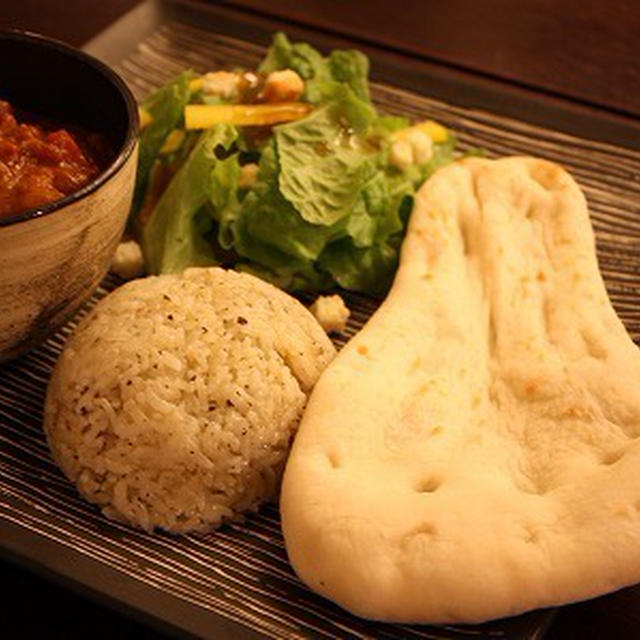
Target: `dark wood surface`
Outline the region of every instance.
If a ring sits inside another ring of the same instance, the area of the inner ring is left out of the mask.
[[[512,81],[586,102],[640,115],[640,4],[635,0],[519,0],[483,0],[479,2],[468,0],[448,0],[444,2],[425,0],[346,2],[342,0],[232,0],[225,3],[290,19],[422,56],[458,67]]]
[[[502,0],[436,2],[409,0],[402,3],[386,3],[370,0],[363,11],[363,2],[344,3],[333,0],[311,0],[303,3],[296,0],[237,0],[224,3],[279,16],[416,54],[457,67],[500,78],[622,112],[640,115],[640,4],[627,0],[583,2],[531,0],[516,3]],[[164,633],[0,559],[0,600],[2,604],[0,638],[162,638]],[[0,2],[0,28],[14,27],[40,32],[79,46],[135,4],[138,0],[23,0],[16,2]],[[546,637],[551,640],[571,639],[640,638],[640,587],[634,587],[590,601],[562,608]]]
[[[0,28],[11,28],[32,31],[61,40],[74,46],[80,47],[88,40],[130,9],[139,3],[138,0],[0,0]]]

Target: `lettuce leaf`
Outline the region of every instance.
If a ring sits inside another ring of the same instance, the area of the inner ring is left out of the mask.
[[[243,267],[287,289],[321,290],[335,285],[376,295],[386,291],[396,266],[397,249],[406,218],[401,215],[404,196],[410,198],[403,206],[409,207],[415,189],[410,179],[398,180],[397,171],[386,172],[386,148],[368,145],[366,136],[355,145],[347,145],[348,152],[343,158],[342,147],[318,154],[315,147],[337,139],[340,128],[345,126],[348,111],[338,105],[330,105],[303,122],[277,128],[272,144],[263,152],[258,181],[244,199],[233,224],[233,247],[244,260]],[[287,187],[291,182],[304,185],[292,190]],[[288,133],[283,144],[282,130]],[[340,208],[333,205],[340,201]]]
[[[357,248],[350,238],[345,238],[329,246],[319,260],[319,268],[329,273],[338,286],[348,290],[362,292],[374,296],[381,296],[385,294],[391,284],[398,263],[398,250],[401,238],[399,236],[375,244],[366,248]]]
[[[335,232],[330,227],[315,225],[305,221],[291,203],[284,198],[278,187],[278,175],[280,171],[275,150],[275,145],[273,141],[264,151],[261,159],[258,180],[243,200],[233,226],[234,248],[242,256],[263,265],[276,272],[286,271],[292,273],[305,270],[306,265],[315,261]]]
[[[389,286],[397,265],[398,250],[412,206],[415,190],[433,170],[451,159],[452,143],[434,145],[434,158],[428,163],[402,172],[388,165],[390,134],[409,125],[408,118],[378,115],[370,100],[368,85],[368,59],[357,51],[334,51],[327,59],[305,44],[292,44],[282,34],[278,34],[260,70],[267,72],[280,68],[294,68],[306,81],[311,97],[317,97],[321,104],[309,117],[273,128],[273,141],[263,153],[258,182],[247,194],[233,222],[234,248],[242,258],[243,267],[288,289],[318,289],[333,285],[374,295],[382,295]]]
[[[238,197],[238,185],[240,170],[237,154],[233,154],[216,162],[211,171],[207,192],[210,204],[210,212],[217,224],[217,239],[221,248],[226,251],[233,249],[234,241],[232,227],[236,218],[240,204]]]
[[[276,127],[274,133],[280,166],[279,187],[282,194],[293,206],[304,220],[313,224],[330,225],[349,214],[354,204],[361,186],[376,173],[378,161],[377,154],[358,143],[357,135],[351,125],[356,123],[349,111],[347,101],[338,101],[318,109],[308,117],[288,125]]]
[[[370,102],[368,82],[369,62],[365,55],[355,50],[335,50],[325,59],[319,52],[307,43],[291,43],[284,33],[278,32],[275,36],[264,60],[258,68],[259,72],[267,74],[277,70],[290,69],[295,70],[305,82],[305,89],[302,98],[313,104],[322,104],[337,90],[344,86],[348,87],[357,97],[365,101]]]
[[[266,139],[251,131],[219,125],[201,134],[187,131],[184,144],[170,157],[158,153],[168,133],[182,125],[182,111],[187,101],[202,101],[204,96],[189,93],[190,72],[185,72],[145,102],[154,119],[142,143],[137,192],[151,191],[150,173],[157,168],[170,168],[172,172],[156,172],[170,182],[158,201],[149,197],[137,219],[148,272],[176,272],[193,265],[224,265],[255,274],[291,291],[324,291],[336,286],[376,296],[386,293],[397,267],[398,253],[417,187],[436,169],[453,158],[454,137],[435,145],[431,161],[400,171],[389,164],[390,135],[410,125],[407,118],[379,115],[371,102],[368,80],[369,59],[357,50],[338,50],[325,57],[307,43],[291,43],[284,34],[277,34],[259,71],[265,73],[287,68],[295,70],[306,82],[303,98],[317,107],[307,118],[274,127]],[[257,178],[253,186],[240,188],[241,163],[259,161]]]
[[[232,127],[220,125],[203,133],[187,159],[171,181],[142,229],[141,241],[146,267],[149,273],[179,272],[190,266],[203,266],[219,264],[214,248],[204,237],[211,229],[212,221],[206,214],[206,206],[211,200],[212,190],[216,192],[216,201],[222,206],[235,194],[237,179],[234,184],[232,172],[221,180],[223,171],[216,166],[220,163],[216,155],[218,144],[228,148],[237,137],[237,131]],[[225,199],[224,190],[229,193]]]
[[[172,80],[154,92],[140,106],[151,115],[152,120],[141,132],[139,144],[139,154],[132,212],[137,212],[142,205],[153,165],[168,134],[176,128],[183,118],[184,108],[188,104],[191,93],[189,87],[189,82],[196,75],[191,70],[187,70],[177,76]]]
[[[305,91],[302,97],[307,101],[315,104],[323,100],[323,85],[331,81],[332,79],[328,65],[322,55],[307,43],[300,43],[292,44],[284,33],[279,32],[275,35],[265,58],[258,68],[259,72],[267,74],[281,69],[293,69],[305,82]]]
[[[328,62],[330,73],[333,79],[341,83],[345,83],[354,93],[359,98],[369,103],[370,97],[368,78],[369,70],[369,61],[366,55],[356,50],[333,50],[328,58]]]

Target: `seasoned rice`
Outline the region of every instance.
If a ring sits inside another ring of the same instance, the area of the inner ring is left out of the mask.
[[[253,276],[216,269],[191,269],[180,275],[166,275],[131,281],[103,299],[78,327],[56,365],[48,391],[45,410],[45,429],[53,456],[86,499],[101,506],[107,516],[150,530],[158,527],[172,532],[207,531],[275,496],[284,463],[308,395],[322,370],[336,353],[333,346],[311,314],[294,298]]]

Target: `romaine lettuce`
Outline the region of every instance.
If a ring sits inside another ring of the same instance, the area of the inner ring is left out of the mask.
[[[228,148],[237,137],[237,132],[233,127],[219,125],[202,134],[200,139],[183,165],[178,171],[163,194],[143,228],[141,242],[147,270],[151,273],[179,272],[190,266],[202,266],[219,264],[214,247],[204,237],[211,227],[211,222],[202,210],[211,200],[211,190],[213,182],[217,185],[216,200],[220,207],[219,211],[224,210],[224,203],[233,198],[237,181],[233,182],[233,169],[222,179],[215,147],[221,145]]]
[[[355,50],[335,50],[325,59],[318,51],[306,43],[291,43],[285,34],[280,32],[276,34],[264,60],[258,68],[259,72],[267,74],[274,71],[285,69],[293,69],[305,82],[304,99],[313,104],[321,104],[339,88],[345,86],[351,89],[356,96],[366,102],[370,101],[368,82],[369,61],[365,55]]]
[[[153,165],[166,138],[179,124],[183,118],[184,108],[188,103],[190,96],[189,82],[195,75],[193,71],[187,70],[177,76],[171,81],[154,92],[140,105],[151,117],[151,121],[143,130],[140,135],[138,163],[134,195],[133,208],[135,214],[142,205]]]
[[[266,73],[286,68],[295,70],[305,81],[304,99],[317,107],[304,119],[274,127],[269,138],[255,140],[242,129],[219,125],[203,133],[171,181],[147,221],[143,220],[141,239],[148,272],[180,271],[188,266],[221,264],[254,273],[286,289],[322,291],[336,286],[373,295],[383,295],[390,284],[397,264],[398,252],[417,188],[436,168],[452,160],[454,136],[435,144],[431,161],[401,171],[388,164],[392,133],[408,127],[408,119],[378,114],[369,97],[367,57],[356,51],[334,51],[326,58],[306,43],[291,43],[284,34],[277,34],[259,72]],[[162,140],[179,121],[174,110],[187,99],[203,101],[202,95],[188,95],[189,72],[172,81],[164,90],[170,103],[155,132],[146,135],[145,159],[138,179],[145,181]],[[239,188],[242,159],[259,157],[259,168],[254,185]],[[148,103],[152,109],[157,97]]]
[[[331,225],[350,213],[361,188],[377,171],[378,150],[371,149],[361,140],[353,127],[354,119],[349,117],[346,100],[332,102],[318,109],[308,117],[293,123],[276,127],[274,133],[280,167],[279,186],[281,193],[295,208],[303,219],[314,224]]]

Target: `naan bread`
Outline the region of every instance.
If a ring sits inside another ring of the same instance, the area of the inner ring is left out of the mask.
[[[640,355],[612,308],[598,270],[593,235],[584,197],[573,179],[557,165],[528,157],[496,160],[470,159],[441,170],[419,191],[394,286],[380,309],[326,370],[314,390],[288,462],[281,497],[282,522],[289,557],[297,573],[310,587],[360,616],[387,621],[426,622],[480,621],[594,596],[640,580]]]

